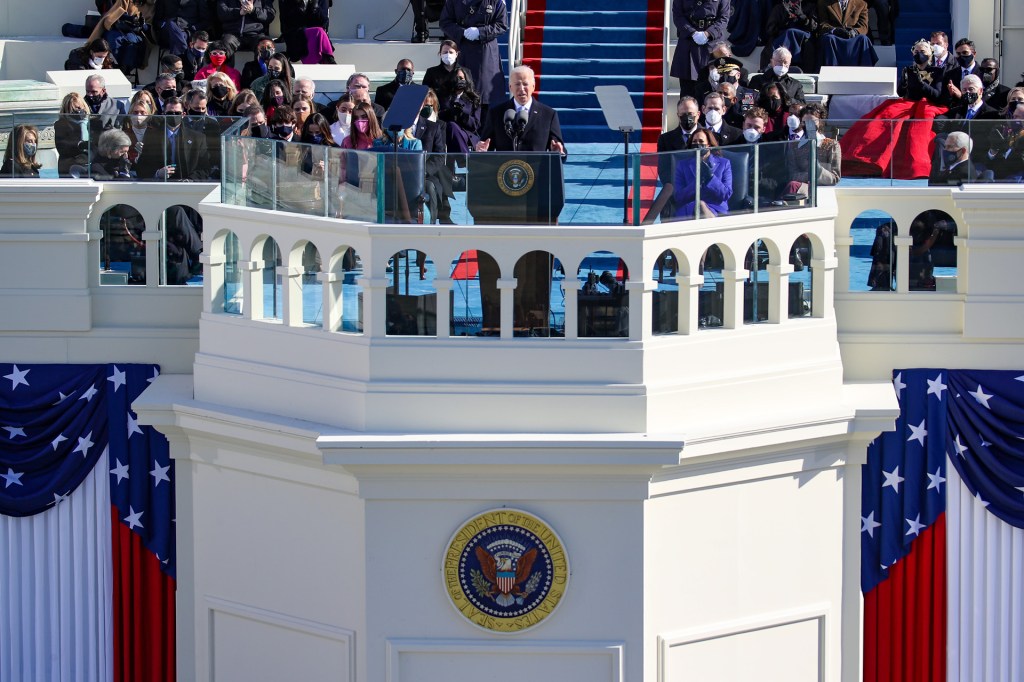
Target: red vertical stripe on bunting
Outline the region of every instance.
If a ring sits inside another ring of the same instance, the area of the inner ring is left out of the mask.
[[[116,507],[112,507],[113,601],[114,633],[114,682],[172,682],[176,679],[175,660],[175,582],[161,571],[159,560],[143,546],[141,539],[120,520]]]
[[[889,569],[889,577],[864,597],[864,682],[946,682],[946,626],[947,602],[946,579],[946,532],[945,515],[943,514],[914,541],[910,554]]]
[[[644,108],[642,123],[643,129],[641,145],[656,145],[662,126],[662,98],[665,91],[663,47],[665,39],[664,21],[665,17],[665,0],[648,0],[645,58],[645,89],[643,103]]]
[[[540,91],[542,52],[544,24],[544,17],[546,9],[546,0],[529,0],[528,7],[525,18],[523,50],[523,64],[529,66],[534,72],[536,80],[536,91]]]

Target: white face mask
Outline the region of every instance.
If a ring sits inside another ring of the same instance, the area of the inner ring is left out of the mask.
[[[133,115],[132,120],[135,127],[139,128],[143,127],[146,123],[148,117],[145,115]]]
[[[449,52],[441,54],[440,58],[443,63],[448,66],[451,66],[455,64],[457,60],[457,53],[452,52]]]
[[[777,66],[773,66],[773,70],[775,74],[779,77],[785,76],[788,72],[788,66],[778,65]]]
[[[934,44],[931,46],[932,54],[937,58],[942,58],[946,51],[942,45],[938,44]]]
[[[717,69],[713,68],[709,70],[709,78],[710,82],[717,83],[720,79],[720,75]]]
[[[351,124],[351,112],[347,112],[343,113],[338,113],[338,121],[340,125],[343,129],[348,129]]]
[[[104,58],[90,58],[89,63],[93,68],[101,68],[104,61]]]
[[[721,123],[722,119],[722,114],[718,111],[713,109],[705,112],[705,118],[706,124],[710,127],[714,127]]]
[[[743,135],[745,140],[750,143],[754,143],[759,139],[761,135],[756,129],[752,128],[747,128],[743,130]]]
[[[790,114],[787,119],[787,125],[791,131],[795,131],[800,127],[801,123],[800,119],[796,115]]]

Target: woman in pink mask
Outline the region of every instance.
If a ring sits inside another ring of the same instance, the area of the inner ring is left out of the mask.
[[[241,73],[225,63],[228,57],[228,50],[224,43],[216,41],[209,44],[207,52],[209,63],[201,68],[196,74],[195,80],[205,80],[213,73],[218,72],[222,73],[229,77],[235,85],[236,91],[241,89]]]

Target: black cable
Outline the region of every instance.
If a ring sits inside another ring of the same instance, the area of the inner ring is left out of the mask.
[[[380,36],[385,34],[396,26],[402,20],[411,7],[412,3],[412,0],[410,0],[406,5],[402,15],[390,26],[372,37],[372,40],[382,42],[388,42],[380,39]]]

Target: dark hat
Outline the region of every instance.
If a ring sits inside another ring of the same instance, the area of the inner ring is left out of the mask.
[[[735,70],[740,70],[743,66],[742,62],[732,57],[720,57],[709,61],[709,67],[717,69],[720,72],[727,72]]]

